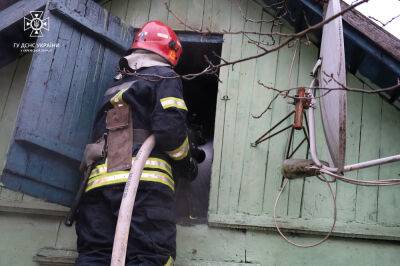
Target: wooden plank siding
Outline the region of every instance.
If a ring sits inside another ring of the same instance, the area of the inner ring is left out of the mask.
[[[237,203],[237,201],[230,201],[230,195],[233,194],[233,189],[238,187],[238,186],[231,188],[231,184],[235,182],[239,176],[233,176],[231,170],[235,161],[231,160],[225,160],[226,153],[227,154],[233,155],[234,149],[234,145],[223,145],[222,140],[224,140],[228,143],[234,143],[235,124],[236,120],[237,100],[239,92],[240,68],[240,64],[229,69],[229,79],[225,81],[227,85],[225,93],[225,100],[221,98],[216,99],[219,101],[226,102],[224,118],[223,132],[222,139],[214,139],[214,143],[222,142],[221,150],[222,156],[220,160],[218,197],[217,201],[218,207],[218,213],[230,213],[231,206]],[[230,57],[228,58],[232,61],[236,60],[242,57],[243,50],[242,47],[244,38],[240,35],[236,35],[231,37]],[[239,14],[236,8],[234,8],[232,3],[231,12],[231,23],[230,27],[231,31],[239,31],[244,29],[244,21],[236,19]],[[245,11],[246,9],[246,1],[240,1],[240,4]],[[219,103],[217,102],[217,112],[219,112]],[[222,49],[224,51],[224,44]]]
[[[29,69],[23,95],[20,99],[18,113],[14,112],[13,116],[18,116],[16,129],[12,139],[3,173],[1,179],[5,186],[12,189],[65,205],[69,204],[72,200],[78,184],[80,175],[77,168],[83,152],[83,147],[89,140],[92,126],[102,93],[111,83],[115,74],[115,67],[120,57],[128,48],[133,37],[133,29],[122,24],[120,19],[112,15],[96,3],[86,0],[72,0],[70,1],[52,1],[46,8],[46,14],[52,22],[52,30],[46,33],[40,40],[49,43],[57,43],[59,46],[49,52],[33,54],[31,63],[26,65]]]
[[[318,53],[317,48],[309,43],[302,42],[300,47],[299,54],[299,68],[297,82],[297,86],[302,86],[310,84],[311,80],[310,71],[313,67]],[[301,217],[301,210],[303,193],[303,189],[305,185],[305,179],[296,179],[289,183],[290,185],[288,189],[289,194],[287,214],[289,217],[296,218]],[[307,146],[303,144],[301,148],[294,154],[294,158],[306,158],[307,154]],[[304,137],[304,133],[300,131],[300,132],[295,133],[294,142],[293,140],[292,150],[302,141]]]
[[[308,86],[310,79],[308,75],[318,55],[318,47],[301,42],[256,60],[221,69],[220,76],[222,82],[218,86],[217,107],[214,140],[214,158],[212,172],[209,219],[211,225],[247,228],[273,228],[272,215],[273,202],[281,183],[280,167],[286,146],[288,134],[284,134],[254,148],[249,144],[283,117],[293,107],[280,97],[261,119],[255,119],[251,116],[260,114],[275,94],[257,84],[259,80],[268,85],[283,89],[303,85]],[[336,189],[338,212],[338,235],[390,239],[400,239],[399,219],[400,213],[398,188],[367,188],[338,183]],[[393,145],[399,133],[399,112],[376,95],[348,93],[348,139],[347,162],[352,163],[399,152],[399,145]],[[281,199],[277,211],[283,226],[293,230],[321,233],[327,231],[332,220],[332,206],[327,186],[316,179],[308,178],[291,181]],[[253,23],[243,19],[235,1],[223,0],[186,1],[169,0],[170,7],[189,25],[203,30],[220,31],[227,30],[236,31],[244,29],[265,32],[270,31],[270,25]],[[53,82],[70,82],[71,93],[68,97],[72,99],[91,91],[79,91],[76,86],[78,79],[86,82],[86,89],[105,82],[105,73],[111,73],[116,55],[102,45],[91,43],[88,37],[78,37],[75,32],[64,27],[59,37],[69,38],[79,44],[85,38],[85,50],[90,52],[68,50],[71,44],[66,44],[67,53],[84,56],[75,69],[65,69],[64,79],[57,79],[58,73],[51,73]],[[169,15],[162,0],[129,1],[125,0],[104,1],[103,7],[135,27],[139,27],[149,19],[157,19],[173,25],[175,29],[191,31]],[[232,61],[261,51],[249,43],[245,36],[225,34],[222,52],[223,57]],[[351,173],[349,177],[364,179],[389,178],[397,177],[400,171],[399,166],[394,164]],[[239,4],[245,15],[254,19],[269,19],[270,15],[251,0],[241,0]],[[10,87],[12,74],[19,65],[19,61],[0,71],[1,86]],[[73,136],[74,129],[71,122],[72,117],[68,116],[58,122],[69,128],[61,137],[68,143]],[[348,84],[353,87],[366,88],[373,86],[370,82],[348,74]],[[318,152],[322,158],[326,158],[321,122],[317,121]],[[80,68],[92,61],[99,62],[93,73],[78,73]],[[292,32],[291,28],[285,25],[273,28],[277,31]],[[49,90],[46,97],[50,100],[65,101],[69,100],[64,97],[55,99]],[[0,202],[2,194],[13,194],[4,188],[0,193]],[[302,158],[305,154],[304,148],[295,156]],[[259,41],[270,42],[270,37],[261,37]],[[68,59],[55,55],[56,62]],[[61,29],[61,24],[51,25],[56,30]],[[108,14],[102,14],[98,18],[101,22]],[[59,132],[52,132],[49,127],[49,133],[58,137]],[[118,23],[114,21],[109,24],[110,29]],[[295,136],[295,143],[299,141],[301,137]],[[76,114],[82,115],[78,107]],[[89,117],[79,121],[90,121]],[[44,65],[51,67],[50,61]],[[49,77],[42,77],[44,82]],[[42,103],[38,98],[37,105]]]
[[[284,158],[284,152],[286,148],[286,140],[288,136],[288,132],[285,132],[278,138],[273,139],[263,143],[256,147],[256,149],[264,149],[268,151],[268,157],[263,161],[257,162],[266,165],[266,169],[262,174],[262,178],[265,178],[262,213],[266,215],[272,214],[272,208],[276,191],[280,188],[282,180],[279,167]],[[273,85],[278,88],[283,89],[289,88],[290,84],[296,85],[296,83],[298,82],[293,83],[293,77],[297,81],[297,66],[295,66],[298,62],[298,50],[296,51],[295,47],[285,47],[277,52],[277,57],[276,70],[274,78],[275,81]],[[270,123],[263,125],[258,122],[258,127],[262,127],[261,132],[265,132],[283,118],[288,113],[287,99],[280,97],[278,97],[271,107],[271,109],[267,111],[271,116]],[[288,196],[287,191],[282,194],[280,205],[284,208],[279,208],[278,213],[280,215],[287,212]],[[290,121],[286,120],[276,129],[278,130],[289,125]],[[285,33],[289,32],[289,28],[283,25],[280,30]],[[267,101],[265,105],[266,107],[269,103]],[[288,73],[292,71],[292,76]],[[293,66],[291,71],[290,70],[291,65]],[[293,71],[295,71],[295,75],[293,75]]]
[[[362,110],[362,130],[360,135],[359,156],[359,161],[371,160],[371,159],[380,157],[381,134],[382,106],[382,99],[375,95],[363,95],[361,110]],[[353,199],[355,211],[355,220],[364,223],[373,223],[377,222],[377,213],[378,187],[370,187],[358,186],[355,191],[356,195]],[[375,167],[370,169],[363,169],[358,171],[357,178],[364,180],[375,180],[379,175],[379,167]],[[363,88],[367,89],[368,88],[365,84]]]
[[[25,84],[26,76],[28,72],[31,59],[31,55],[28,54],[7,65],[0,69],[0,141],[0,175],[3,170],[6,156],[9,146],[11,137],[15,127],[16,117],[17,109],[18,111],[19,101]]]
[[[381,121],[380,144],[380,156],[387,156],[400,153],[400,145],[396,144],[400,135],[400,117],[398,109],[390,105],[385,102],[382,106]],[[400,219],[400,194],[397,187],[380,187],[378,190],[377,219],[377,223],[389,226],[398,226]],[[391,178],[400,176],[400,163],[395,163],[379,167],[379,178],[382,179]]]
[[[263,227],[258,221],[266,220],[270,221],[275,197],[281,185],[280,167],[287,146],[288,132],[274,138],[253,148],[249,144],[293,109],[286,99],[279,98],[265,115],[258,119],[251,117],[262,112],[275,94],[258,85],[258,81],[282,89],[298,86],[308,86],[311,79],[309,74],[318,56],[318,47],[303,40],[262,58],[221,69],[218,91],[214,141],[214,159],[212,170],[211,190],[209,211],[211,224],[242,227],[250,226]],[[243,30],[259,32],[270,32],[270,24],[245,21],[242,15],[255,20],[268,20],[272,17],[255,2],[250,0],[232,1],[203,0],[197,1],[171,0],[167,1],[171,9],[186,25],[178,21],[172,14],[167,12],[163,1],[146,0],[140,1],[114,0],[111,4],[111,12],[123,18],[134,27],[140,27],[147,19],[158,19],[167,23],[176,30],[187,30],[198,29],[220,32],[224,30],[238,31]],[[395,116],[398,111],[390,107],[376,95],[348,93],[348,123],[346,163],[354,163],[398,152],[399,145],[393,145],[397,131],[390,128],[398,126],[397,121],[386,122],[385,117]],[[398,207],[392,207],[400,198],[396,195],[397,188],[358,187],[342,183],[333,183],[337,199],[338,220],[344,229],[349,222],[350,228],[356,228],[356,224],[361,224],[366,235],[370,224],[371,228],[382,228],[382,238],[390,238],[387,232],[394,233],[396,239],[400,237],[399,220],[400,211],[391,212]],[[332,202],[327,185],[315,178],[292,180],[281,197],[277,213],[283,220],[288,219],[303,228],[324,232],[332,221]],[[231,61],[261,52],[244,36],[225,34],[222,52],[222,57]],[[390,178],[397,177],[397,166],[384,166],[348,173],[349,177],[363,179]],[[317,109],[317,133],[318,153],[323,160],[328,157],[320,117]],[[348,83],[350,87],[367,88],[372,85],[348,73]],[[284,24],[274,28],[275,31],[293,32],[292,28]],[[305,146],[297,151],[295,158],[305,158],[306,150]],[[271,42],[271,37],[248,36],[264,42]],[[302,140],[302,132],[295,132],[294,144]],[[339,229],[338,234],[351,236],[351,230]],[[309,225],[305,222],[311,219],[319,222]],[[372,234],[374,238],[379,238],[379,231]],[[387,139],[380,137],[384,132],[388,135]],[[292,123],[289,119],[281,128]],[[279,38],[275,38],[275,45],[279,44]],[[273,226],[267,222],[266,227]],[[238,9],[238,3],[243,13]]]
[[[266,169],[266,164],[262,162],[268,158],[268,143],[262,148],[247,149],[247,146],[262,134],[266,130],[258,125],[269,125],[271,122],[271,116],[269,111],[263,116],[258,119],[253,119],[252,115],[257,115],[263,112],[266,106],[273,96],[272,92],[256,84],[260,82],[274,87],[278,54],[274,53],[258,59],[255,62],[256,69],[252,85],[252,94],[248,93],[250,98],[249,110],[246,115],[248,121],[247,136],[244,143],[244,158],[245,162],[243,166],[243,173],[240,188],[240,194],[238,211],[246,213],[259,213],[263,207],[263,197],[266,179],[260,178],[254,178],[260,173],[265,173]],[[266,32],[271,31],[271,25],[263,23],[258,30],[262,32]],[[259,19],[266,20],[270,20],[272,17],[264,11]],[[270,37],[262,36],[259,40],[264,43],[270,41]],[[245,88],[241,91],[247,92],[251,88]],[[246,195],[254,193],[254,197],[247,197]],[[239,126],[238,131],[241,130]]]
[[[288,134],[277,137],[254,148],[249,147],[251,142],[287,113],[292,107],[281,97],[261,119],[255,119],[251,116],[260,114],[275,94],[257,85],[258,80],[268,85],[284,89],[290,86],[308,85],[310,80],[309,73],[318,55],[318,47],[302,42],[299,47],[295,44],[252,62],[221,69],[218,89],[209,213],[209,225],[177,226],[177,265],[397,265],[399,260],[398,242],[370,240],[379,239],[400,240],[399,226],[400,202],[398,187],[384,188],[354,186],[342,183],[336,184],[338,218],[336,235],[368,239],[346,239],[334,236],[322,245],[311,249],[299,249],[286,243],[274,232],[260,231],[273,229],[272,210],[273,202],[281,183],[280,168]],[[76,250],[76,237],[74,229],[63,225],[63,220],[68,208],[6,189],[0,185],[0,230],[5,241],[0,241],[0,265],[58,265],[54,254],[50,254],[49,262],[42,254],[43,249],[55,249],[55,253]],[[346,161],[350,163],[371,159],[400,152],[398,141],[400,126],[399,112],[376,95],[350,93],[348,98],[348,147]],[[279,222],[291,231],[324,235],[332,221],[332,206],[326,185],[313,178],[292,180],[278,206]],[[186,5],[180,1],[167,0],[171,7],[185,18],[186,23],[194,27],[213,31],[251,29],[264,32],[270,30],[270,25],[245,23],[237,7],[237,0],[188,0]],[[57,99],[57,101],[70,101],[83,95],[85,99],[82,105],[92,104],[91,88],[101,85],[106,87],[110,74],[114,73],[117,56],[111,49],[97,43],[91,43],[89,38],[83,34],[79,43],[88,43],[83,49],[87,51],[92,47],[90,55],[83,51],[69,51],[83,56],[74,70],[69,70],[70,81],[62,80],[58,82],[70,82],[71,92],[68,99]],[[12,131],[19,101],[31,59],[26,55],[0,70],[0,170]],[[165,8],[163,0],[100,0],[105,9],[138,28],[148,19],[158,19],[167,23],[172,19]],[[261,52],[248,44],[243,35],[224,35],[222,57],[231,60],[238,59],[248,54]],[[396,178],[400,172],[399,163],[349,173],[349,177],[368,180],[379,178]],[[67,128],[60,136],[66,143],[72,142],[77,125],[72,123],[74,117],[86,124],[90,119],[80,108],[80,103],[76,101],[77,107],[68,106],[74,113],[58,122]],[[239,0],[244,14],[256,19],[270,19],[269,15],[250,0]],[[375,86],[361,75],[347,75],[348,86],[368,89]],[[108,12],[99,12],[99,25],[117,35],[118,21],[107,21]],[[296,241],[313,242],[320,239],[319,235],[295,234]],[[319,153],[325,159],[321,123],[317,121]],[[85,73],[80,72],[88,62],[96,62],[96,67]],[[43,73],[52,65],[50,58],[42,58]],[[63,25],[56,21],[51,26],[56,35]],[[287,25],[279,25],[275,30],[292,31]],[[305,157],[305,148],[301,148],[295,157]],[[48,80],[48,76],[37,75],[40,83]],[[40,105],[42,99],[33,97],[31,101]],[[65,265],[72,265],[76,252]],[[270,42],[270,37],[264,36],[259,41]],[[289,70],[293,60],[293,66],[289,85]],[[246,230],[233,230],[221,227],[242,228]],[[88,17],[96,20],[96,11]],[[85,86],[78,90],[77,85],[82,82]],[[332,257],[332,251],[341,255]],[[82,140],[86,136],[76,136]],[[95,101],[100,102],[101,95]],[[176,10],[182,8],[187,11]]]
[[[363,114],[363,96],[362,94],[350,92],[347,97],[348,101],[348,108],[347,119],[348,117],[347,130],[346,157],[345,159],[347,163],[356,163],[360,160],[366,159],[360,153],[360,149],[364,149],[368,147],[369,143],[361,143],[362,135],[360,132]],[[337,207],[339,221],[354,221],[356,213],[357,191],[362,186],[353,186],[339,182],[337,185],[337,196],[339,200]],[[347,78],[347,82],[348,86],[358,88],[363,88],[363,83],[358,80],[353,76],[349,75]],[[354,172],[347,173],[346,176],[357,179],[357,171],[352,171]],[[374,158],[378,158],[376,155]]]

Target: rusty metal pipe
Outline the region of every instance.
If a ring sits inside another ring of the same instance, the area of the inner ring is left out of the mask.
[[[304,87],[297,89],[297,93],[295,103],[295,113],[293,127],[297,130],[301,130],[303,127],[303,114],[305,98],[305,89]]]

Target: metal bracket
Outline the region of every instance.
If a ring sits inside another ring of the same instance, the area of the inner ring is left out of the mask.
[[[309,74],[313,77],[315,77],[322,63],[322,59],[320,57],[315,64],[313,68],[311,73]]]
[[[225,95],[220,99],[225,101],[230,100],[229,96],[227,95]]]

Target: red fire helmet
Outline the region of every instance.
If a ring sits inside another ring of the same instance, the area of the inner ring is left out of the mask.
[[[182,46],[176,34],[170,27],[159,21],[150,21],[145,24],[137,33],[131,46],[131,49],[142,49],[150,51],[155,53],[161,56],[167,60],[171,65],[176,66],[181,55],[182,51]]]

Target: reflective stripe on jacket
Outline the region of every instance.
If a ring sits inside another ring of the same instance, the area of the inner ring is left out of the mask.
[[[156,141],[156,145],[150,157],[162,159],[173,164],[174,172],[183,177],[188,176],[185,172],[189,172],[190,163],[189,144],[188,140],[186,119],[187,113],[187,108],[183,98],[183,91],[181,79],[176,77],[176,73],[169,67],[163,66],[153,66],[139,69],[135,72],[138,76],[133,75],[126,77],[115,83],[106,91],[101,108],[98,112],[95,121],[92,137],[94,141],[107,133],[105,120],[107,111],[114,105],[119,104],[126,104],[132,107],[132,119],[134,128],[146,130],[154,134]],[[132,156],[140,149],[140,144],[133,146]],[[114,178],[113,183],[124,180],[120,175],[118,178]],[[103,183],[111,182],[112,181],[108,180]]]
[[[143,181],[154,182],[163,184],[167,186],[174,191],[174,181],[172,177],[171,168],[170,164],[163,160],[158,158],[151,157],[145,162],[145,167],[141,176],[140,180]],[[108,173],[107,170],[107,164],[105,163],[96,166],[91,172],[85,192],[87,192],[93,189],[106,186],[124,183],[128,180],[129,171],[116,171]]]

